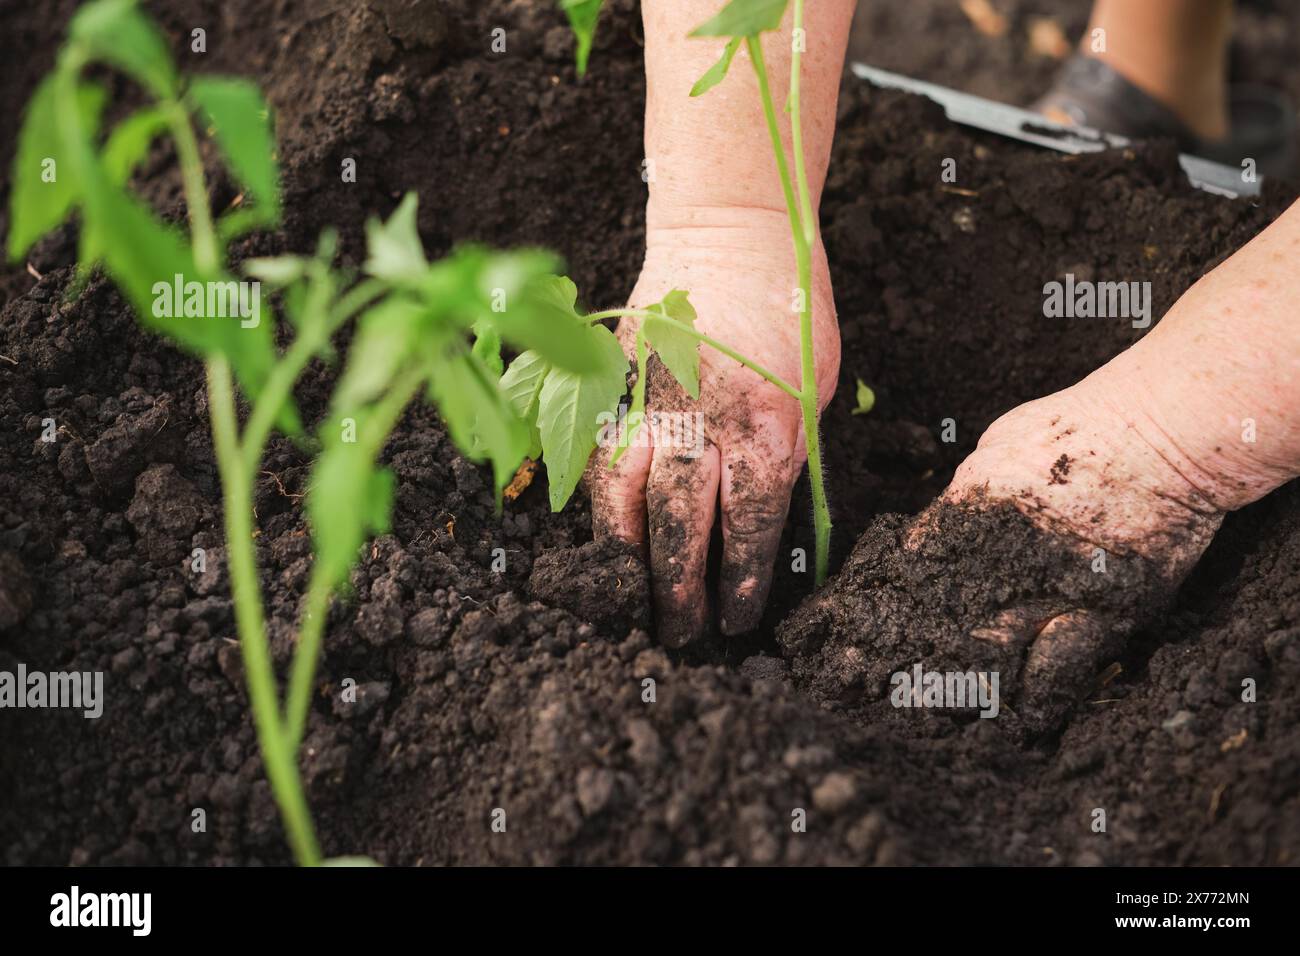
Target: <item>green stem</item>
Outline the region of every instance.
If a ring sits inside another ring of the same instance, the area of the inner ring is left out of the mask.
[[[317,564],[313,568],[306,597],[291,671],[285,710],[285,723],[289,741],[294,748],[299,747],[303,738],[310,705],[313,682],[328,613],[329,601],[333,588],[327,576],[320,571],[322,565]]]
[[[287,738],[290,746],[296,749],[301,743],[309,710],[313,682],[328,611],[328,601],[334,585],[320,570],[318,564],[313,570],[305,602],[298,643],[294,657],[288,692],[285,716]],[[399,375],[390,389],[375,406],[367,425],[358,453],[377,458],[404,410],[418,392],[425,379],[425,371],[417,366],[412,366]]]
[[[800,91],[802,50],[799,42],[792,42],[792,53],[790,91],[790,109],[795,176],[799,194],[802,231],[806,244],[811,247],[816,237],[816,219],[813,213],[806,171],[802,132]],[[796,41],[802,32],[804,0],[794,0],[793,28]]]
[[[798,394],[803,422],[813,506],[815,538],[815,583],[819,586],[824,583],[828,574],[831,521],[826,495],[818,425],[819,416],[811,306],[811,246],[816,234],[803,156],[799,85],[800,55],[796,47],[792,53],[790,108],[799,202],[792,183],[769,84],[760,38],[752,35],[745,40],[757,78],[764,112],[784,193],[795,249],[798,281],[801,294],[800,322],[801,388]],[[801,31],[803,6],[801,0],[795,0],[794,30]]]
[[[719,352],[733,359],[796,399],[801,399],[803,392],[779,376],[728,346],[706,334],[701,332],[686,324],[668,317],[662,313],[635,309],[614,309],[587,315],[587,319],[593,321],[609,318],[628,316],[654,319],[669,325],[707,345]]]
[[[315,866],[320,862],[320,853],[297,767],[296,747],[291,746],[280,721],[275,678],[264,623],[253,536],[252,470],[246,467],[239,441],[230,363],[222,356],[213,356],[207,361],[209,401],[215,451],[222,484],[228,561],[238,631],[256,732],[271,788],[280,810],[293,852],[301,865]]]
[[[191,226],[191,234],[196,266],[204,275],[213,275],[221,268],[221,257],[211,216],[201,160],[189,116],[182,104],[174,100],[164,104],[168,117],[169,128],[176,146]]]

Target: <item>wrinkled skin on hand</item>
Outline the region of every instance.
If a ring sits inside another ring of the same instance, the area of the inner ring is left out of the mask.
[[[614,536],[642,549],[650,566],[658,635],[667,646],[681,646],[709,632],[712,614],[704,580],[711,529],[720,508],[723,548],[718,617],[722,633],[733,636],[754,629],[761,618],[793,486],[807,458],[799,402],[737,362],[701,344],[699,401],[692,401],[652,353],[647,386],[647,412],[702,412],[705,438],[702,448],[645,445],[628,449],[614,469],[606,468],[610,451],[598,448],[587,471],[596,537]],[[628,304],[642,309],[675,288],[687,290],[698,315],[696,327],[797,387],[801,384],[799,318],[794,309],[797,281],[790,227],[783,211],[710,216],[710,224],[651,231],[645,264]],[[824,407],[834,390],[839,368],[839,338],[825,253],[819,245],[814,252],[812,299],[819,407]],[[629,356],[633,356],[637,319],[623,318],[617,332]]]
[[[1223,520],[1216,504],[1170,464],[1170,457],[1101,375],[1013,410],[989,428],[941,498],[915,519],[884,515],[869,529],[836,579],[789,618],[779,637],[799,676],[821,697],[851,705],[889,700],[891,676],[921,661],[926,671],[997,671],[1002,719],[1027,735],[1051,730],[1095,686],[1098,673],[1123,650],[1127,636],[1164,608]]]

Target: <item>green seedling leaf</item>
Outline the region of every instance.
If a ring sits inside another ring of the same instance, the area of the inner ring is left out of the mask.
[[[280,211],[278,168],[275,158],[275,143],[269,108],[256,84],[239,78],[200,76],[191,81],[188,93],[189,99],[210,126],[225,161],[254,200],[267,225],[278,223]]]
[[[577,289],[567,277],[534,273],[525,283],[516,283],[517,291],[505,298],[505,308],[484,315],[499,328],[503,338],[517,348],[537,351],[556,366],[577,372],[593,372],[599,369],[603,360],[603,351],[591,334],[591,325],[576,309]]]
[[[418,200],[416,193],[407,193],[386,223],[372,217],[366,224],[368,258],[364,267],[366,272],[378,278],[400,283],[417,284],[424,278],[429,269],[416,224]]]
[[[579,76],[585,75],[603,0],[561,0],[561,6],[567,16],[576,40],[576,65]]]
[[[177,91],[177,77],[165,40],[154,24],[137,9],[135,0],[95,0],[79,9],[72,19],[69,29],[70,40],[82,47],[89,56],[108,63],[126,73],[146,87],[157,97],[164,100],[173,98]]]
[[[101,163],[104,174],[114,186],[125,186],[135,167],[145,157],[152,142],[167,126],[166,116],[159,108],[147,107],[134,113],[115,127],[109,137],[101,154]],[[79,239],[79,269],[87,278],[89,270],[103,257],[98,232],[83,225]]]
[[[477,461],[485,458],[492,463],[499,508],[501,491],[514,475],[528,450],[530,432],[506,399],[496,380],[478,358],[467,352],[452,353],[440,348],[432,364],[429,385],[430,396],[437,405],[453,441],[466,456]]]
[[[268,214],[265,207],[259,204],[243,206],[229,210],[220,216],[215,225],[218,237],[223,245],[228,245],[236,239],[251,232],[276,226],[276,218]]]
[[[296,282],[305,275],[309,260],[292,255],[246,259],[242,266],[245,273],[274,288],[281,288]]]
[[[370,534],[382,533],[388,529],[394,490],[394,476],[390,470],[377,468],[365,442],[341,440],[349,417],[358,435],[366,427],[368,411],[361,411],[352,416],[333,419],[324,426],[325,446],[313,469],[307,505],[313,541],[321,571],[334,586],[344,583],[362,545]]]
[[[553,511],[559,512],[571,496],[595,447],[602,424],[601,418],[615,408],[626,390],[627,360],[615,336],[602,326],[597,325],[590,329],[602,354],[601,367],[595,372],[581,374],[555,368],[546,378],[539,397],[538,424],[548,477],[550,502]]]
[[[732,0],[717,15],[692,31],[691,36],[749,37],[779,28],[789,0]]]
[[[699,399],[699,341],[676,326],[649,316],[642,323],[642,331],[646,339],[672,374],[692,399]],[[657,312],[693,329],[697,316],[684,290],[673,290],[659,303],[650,307],[648,311]]]
[[[856,407],[852,410],[851,414],[856,415],[863,415],[869,413],[873,408],[876,400],[874,391],[859,378],[856,381]]]
[[[502,341],[500,333],[492,323],[481,318],[473,324],[475,339],[472,352],[492,374],[494,378],[500,379],[503,375],[504,367],[501,351]]]
[[[420,303],[391,295],[370,308],[358,319],[356,333],[349,352],[347,364],[331,400],[335,409],[350,409],[369,403],[387,390],[397,372],[410,358],[428,327],[427,312]]]
[[[733,59],[744,37],[736,36],[729,40],[720,59],[700,78],[692,88],[689,95],[695,97],[702,95],[716,86],[724,79],[728,72]]]
[[[28,104],[23,125],[19,134],[12,176],[12,193],[10,199],[10,228],[7,245],[10,261],[18,261],[38,238],[61,224],[81,197],[82,188],[77,171],[76,158],[67,147],[59,131],[59,116],[68,107],[59,101],[56,76],[52,73],[42,81]],[[84,84],[79,87],[74,108],[78,111],[81,127],[88,138],[95,135],[106,99],[106,92],[97,85]]]
[[[218,353],[227,356],[250,400],[256,400],[276,358],[271,319],[259,309],[256,317],[186,315],[187,283],[200,282],[204,290],[220,285],[228,303],[238,294],[235,280],[227,274],[204,275],[197,267],[190,248],[180,235],[154,218],[150,210],[124,190],[109,183],[90,157],[80,167],[87,170],[83,226],[96,236],[91,245],[102,252],[104,266],[146,326],[173,340],[185,349],[202,356]],[[289,405],[280,411],[280,422],[291,435],[301,431],[295,410]],[[182,295],[175,294],[177,276],[181,284]]]
[[[530,350],[521,354],[514,360],[501,378],[500,387],[507,401],[519,417],[529,427],[530,439],[526,457],[536,460],[542,455],[542,447],[537,422],[541,390],[553,367],[550,362],[536,352]]]
[[[108,138],[101,155],[101,160],[105,174],[114,185],[122,186],[126,184],[135,168],[147,155],[152,142],[167,129],[167,117],[161,109],[154,107],[145,107],[133,113],[115,127]]]

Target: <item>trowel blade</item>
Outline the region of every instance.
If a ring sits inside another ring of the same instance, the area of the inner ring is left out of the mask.
[[[879,87],[906,91],[927,97],[943,107],[949,119],[957,123],[1050,149],[1075,154],[1128,146],[1130,139],[1090,128],[1059,124],[1037,113],[859,63],[852,63],[851,68],[854,75]],[[1215,194],[1233,198],[1259,195],[1262,180],[1260,176],[1253,182],[1244,181],[1240,170],[1189,154],[1179,154],[1179,163],[1193,186]]]

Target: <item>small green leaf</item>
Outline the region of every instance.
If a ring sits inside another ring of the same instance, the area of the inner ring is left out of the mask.
[[[191,81],[188,92],[189,98],[211,127],[223,157],[239,181],[261,208],[270,222],[278,221],[280,205],[278,167],[275,158],[275,142],[269,109],[257,85],[244,79],[213,76],[198,76]]]
[[[366,226],[368,256],[364,269],[375,277],[397,282],[418,283],[429,269],[416,224],[418,199],[415,193],[409,192],[385,223],[371,217]]]
[[[241,267],[245,273],[273,287],[284,287],[302,278],[306,271],[309,260],[293,255],[255,258],[245,260]]]
[[[556,366],[578,372],[590,372],[598,369],[602,361],[602,351],[590,333],[590,324],[576,309],[577,289],[567,277],[552,275],[536,275],[506,299],[506,308],[485,314],[500,330],[503,338],[517,348],[537,351]]]
[[[540,354],[530,350],[519,355],[511,364],[501,379],[500,388],[506,399],[520,418],[530,429],[530,441],[526,456],[535,460],[540,457],[542,450],[537,422],[540,394],[546,378],[554,367]]]
[[[136,167],[147,155],[152,142],[167,129],[167,118],[161,109],[154,107],[145,107],[133,113],[115,127],[109,136],[101,155],[101,159],[106,176],[116,185],[125,185]]]
[[[8,255],[11,261],[18,261],[37,239],[59,225],[81,198],[82,185],[78,180],[76,157],[67,149],[59,130],[59,116],[67,107],[59,101],[56,76],[52,73],[42,81],[28,104],[23,125],[19,133],[12,178]],[[89,139],[94,137],[107,95],[98,85],[84,84],[78,88],[76,108],[80,117],[82,130]]]
[[[421,304],[396,296],[389,296],[370,308],[358,319],[356,333],[350,348],[346,367],[331,399],[334,409],[351,409],[372,401],[387,389],[397,372],[410,358],[427,326],[425,309]]]
[[[92,160],[87,160],[88,174],[84,204],[85,225],[96,237],[91,244],[102,253],[105,268],[146,325],[192,352],[204,356],[217,352],[229,358],[248,397],[256,400],[275,360],[272,321],[269,310],[254,317],[187,315],[182,303],[188,298],[187,283],[220,283],[232,287],[236,281],[225,272],[207,276],[198,269],[188,243],[174,230],[159,222],[148,208],[124,190],[109,183]],[[294,435],[301,429],[291,402],[280,415],[281,426]],[[181,303],[175,292],[178,276],[182,288]]]
[[[395,481],[390,470],[377,468],[365,443],[342,441],[344,418],[335,418],[323,425],[324,447],[313,468],[307,500],[307,509],[317,561],[327,579],[334,585],[344,582],[368,534],[381,532],[388,527]],[[364,429],[369,412],[365,410],[349,414],[358,433]]]
[[[130,75],[161,99],[171,99],[177,92],[177,76],[164,38],[152,21],[137,9],[135,0],[96,0],[79,8],[69,27],[69,38],[83,47],[90,56],[108,63]]]
[[[577,44],[576,53],[576,65],[579,76],[585,75],[603,0],[561,0],[561,6],[567,16]]]
[[[498,380],[503,375],[504,367],[501,353],[502,343],[501,335],[495,326],[487,320],[481,319],[472,324],[475,339],[472,352]]]
[[[851,414],[856,415],[861,415],[869,413],[874,406],[876,400],[874,391],[859,378],[856,381],[856,398],[857,406],[852,410]]]
[[[689,95],[693,97],[699,96],[715,87],[724,79],[727,74],[733,59],[742,41],[743,37],[733,37],[728,41],[720,58],[696,83],[692,88]]]
[[[602,424],[602,417],[615,409],[626,390],[627,359],[613,333],[601,326],[593,326],[591,331],[602,352],[601,368],[594,372],[582,374],[556,369],[547,375],[539,397],[538,424],[548,476],[550,501],[553,511],[560,511],[574,491],[596,444]]]
[[[499,503],[500,492],[514,475],[528,450],[529,431],[506,399],[500,387],[478,358],[466,352],[448,354],[446,350],[438,350],[430,375],[429,390],[448,428],[448,432],[462,453],[474,460],[488,459],[492,464]]]
[[[779,28],[789,0],[732,0],[718,14],[691,32],[691,37],[712,36],[735,37],[748,37]]]
[[[665,365],[692,399],[699,399],[699,341],[676,326],[649,316],[643,321],[642,330],[646,338]],[[650,311],[659,312],[671,319],[693,329],[697,316],[687,297],[687,293],[681,290],[673,290],[659,303],[650,307]]]

